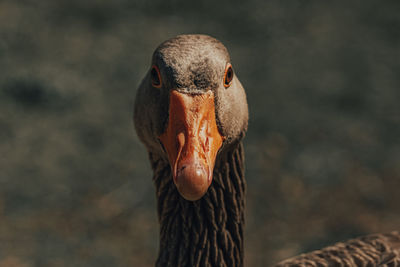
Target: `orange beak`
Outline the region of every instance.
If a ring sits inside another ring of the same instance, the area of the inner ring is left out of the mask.
[[[167,129],[159,138],[167,152],[173,175],[173,180],[180,194],[186,199],[192,201],[200,199],[207,191],[212,181],[213,170],[217,153],[221,146],[224,138],[219,133],[216,122],[214,99],[214,95],[211,90],[203,94],[185,94],[172,90],[170,95],[169,118]]]

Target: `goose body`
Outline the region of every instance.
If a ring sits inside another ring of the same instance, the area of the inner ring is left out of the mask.
[[[358,266],[400,266],[400,232],[393,232],[386,234],[378,234],[365,236],[343,242],[340,242],[328,247],[308,253],[283,261],[276,265],[276,267],[307,266]]]
[[[234,73],[228,52],[224,45],[214,38],[204,35],[180,35],[164,42],[154,51],[150,68],[138,89],[134,109],[134,121],[137,134],[146,147],[154,174],[153,178],[156,188],[159,221],[161,225],[159,255],[155,266],[243,266],[243,237],[245,198],[244,159],[242,140],[247,129],[248,117],[248,110],[245,92],[240,82]],[[400,233],[394,233],[368,236],[341,243],[279,263],[278,266],[400,266]]]

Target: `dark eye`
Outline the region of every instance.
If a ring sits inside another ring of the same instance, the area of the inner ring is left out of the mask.
[[[233,79],[234,75],[234,73],[232,67],[230,63],[228,63],[226,68],[225,71],[224,78],[223,83],[224,81],[224,86],[225,88],[229,87]]]
[[[156,65],[153,65],[150,73],[152,86],[157,88],[161,88],[161,83],[162,85],[160,71]]]

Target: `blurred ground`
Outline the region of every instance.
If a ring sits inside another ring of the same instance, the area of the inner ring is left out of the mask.
[[[114,1],[23,1],[1,0],[0,5],[0,267],[125,266],[153,266],[158,247],[158,226],[150,168],[145,151],[133,131],[131,110],[136,88],[149,66],[152,51],[162,41],[179,33],[207,33],[223,41],[230,51],[235,70],[247,90],[251,115],[250,128],[246,139],[247,177],[248,181],[246,241],[246,266],[264,266],[293,255],[358,235],[400,229],[400,89],[400,5],[398,1],[265,1],[257,0],[220,2],[210,1]]]

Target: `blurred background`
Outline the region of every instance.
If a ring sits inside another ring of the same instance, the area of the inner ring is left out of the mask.
[[[203,33],[211,35],[222,41],[230,51],[234,68],[247,91],[251,117],[247,136],[245,140],[248,184],[245,242],[246,266],[267,266],[282,259],[359,235],[400,229],[400,15],[400,1],[220,1],[154,1],[138,0],[92,1],[64,0],[56,1],[0,0],[0,267],[127,266],[153,266],[158,252],[158,225],[152,175],[144,146],[139,142],[132,125],[132,107],[137,86],[149,67],[153,50],[164,40],[181,33]]]

